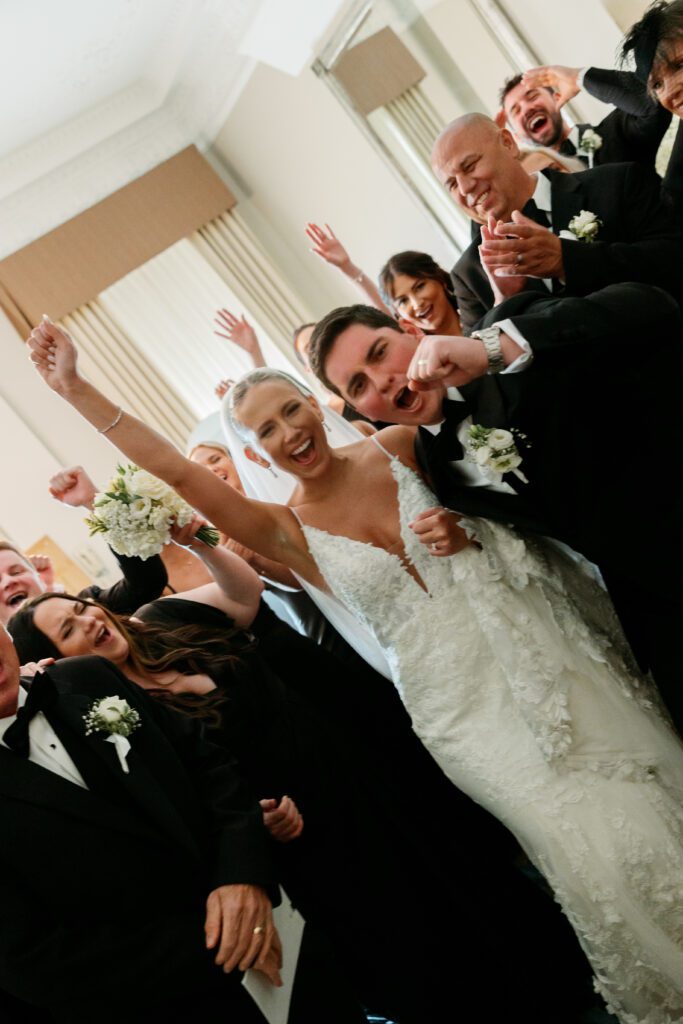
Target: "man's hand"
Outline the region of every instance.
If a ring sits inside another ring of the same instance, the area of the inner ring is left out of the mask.
[[[425,510],[418,515],[414,521],[408,524],[423,545],[428,547],[430,554],[436,557],[445,557],[456,554],[461,551],[471,543],[466,533],[459,525],[460,516],[450,510],[440,507]]]
[[[507,275],[503,277],[497,277],[494,272],[495,267],[490,264],[485,247],[487,243],[497,240],[496,231],[497,221],[489,215],[488,224],[481,226],[482,243],[479,247],[480,262],[486,273],[494,295],[494,306],[498,305],[507,298],[517,294],[524,290],[527,284],[527,279],[525,275]]]
[[[264,971],[268,968],[273,985],[280,985],[279,964],[273,962],[272,949],[278,935],[272,919],[272,909],[270,901],[262,887],[246,884],[232,884],[219,887],[208,895],[205,925],[206,949],[216,949],[215,963],[227,974],[238,967],[241,972],[251,967]]]
[[[81,380],[77,370],[77,350],[68,333],[53,323],[45,314],[40,325],[33,329],[27,341],[30,350],[29,357],[38,371],[50,388],[60,395],[66,396],[71,388]]]
[[[304,820],[294,801],[287,796],[283,796],[279,802],[275,799],[260,799],[260,805],[263,811],[264,824],[272,837],[280,842],[288,842],[297,838],[303,830]]]
[[[37,554],[29,556],[29,560],[45,587],[46,591],[50,591],[54,589],[55,583],[55,571],[50,557],[46,555]]]
[[[580,91],[578,83],[579,68],[574,68],[563,66],[555,65],[537,67],[526,71],[523,75],[523,83],[528,88],[538,88],[547,87],[552,89],[560,107],[576,96]]]
[[[493,273],[494,277],[518,276],[523,273],[526,277],[564,279],[563,257],[560,239],[550,229],[538,224],[518,211],[513,211],[511,222],[496,224],[495,235],[498,240],[483,240],[480,250],[482,262],[486,261],[487,273]]]
[[[463,337],[431,335],[423,338],[419,344],[407,372],[408,384],[411,390],[417,391],[452,386],[459,387],[485,374],[488,368],[488,360],[483,344],[477,339]]]
[[[55,474],[49,481],[49,492],[56,500],[73,507],[83,507],[92,510],[97,488],[82,466],[75,466]]]

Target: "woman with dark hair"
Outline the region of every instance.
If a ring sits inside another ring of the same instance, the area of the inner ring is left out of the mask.
[[[414,251],[404,251],[391,257],[382,268],[379,276],[380,286],[386,300],[399,321],[412,325],[426,334],[453,335],[459,336],[463,333],[449,274],[428,254]]]
[[[111,659],[128,678],[180,712],[203,720],[212,737],[235,756],[256,797],[270,794],[282,798],[261,800],[266,822],[276,838],[281,882],[315,934],[330,945],[346,978],[329,993],[325,1019],[354,1022],[345,984],[368,1009],[410,1024],[450,1014],[454,1002],[449,972],[453,951],[444,940],[447,921],[460,920],[464,913],[449,877],[455,868],[468,878],[489,877],[491,851],[507,841],[488,820],[480,822],[481,848],[466,862],[456,848],[455,835],[462,826],[464,809],[456,806],[458,795],[436,769],[428,776],[419,757],[429,757],[386,699],[393,692],[370,673],[350,672],[309,640],[272,623],[273,615],[263,606],[246,629],[247,610],[228,617],[227,608],[207,604],[208,588],[201,588],[203,602],[179,595],[152,602],[131,619],[116,618],[95,603],[64,595],[47,594],[25,605],[9,625],[21,661],[95,654]],[[470,921],[470,941],[481,927],[488,947],[505,949],[504,934],[489,935],[486,919],[494,910],[501,883],[491,883],[479,906],[483,921]],[[517,906],[520,915],[544,895],[525,885]],[[435,792],[421,794],[420,783],[427,777]],[[480,811],[467,806],[469,828]],[[425,888],[440,894],[437,901],[425,898]],[[299,836],[297,808],[306,822]],[[511,968],[509,984],[520,986]],[[330,986],[329,966],[322,982]],[[304,994],[311,978],[301,980]],[[410,775],[419,780],[413,792]]]
[[[621,55],[623,61],[632,60],[635,65],[635,74],[646,86],[650,95],[660,103],[662,107],[679,119],[683,119],[683,0],[655,0],[640,20],[632,26],[622,42]],[[663,195],[673,206],[680,217],[683,212],[683,127],[679,125],[663,181]]]

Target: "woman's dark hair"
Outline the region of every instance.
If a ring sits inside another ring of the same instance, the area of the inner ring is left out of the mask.
[[[35,624],[35,609],[44,602],[57,597],[82,605],[99,608],[128,642],[130,664],[137,673],[148,677],[172,669],[184,674],[210,674],[227,669],[236,676],[245,667],[240,655],[254,649],[256,642],[252,635],[236,627],[229,627],[228,620],[215,628],[202,624],[186,623],[169,628],[166,624],[140,621],[115,614],[97,602],[76,596],[57,593],[46,593],[26,602],[7,624],[21,664],[50,657],[59,661],[63,656],[57,647]],[[226,701],[226,695],[217,690],[205,695],[172,693],[160,687],[147,692],[188,715],[206,720],[208,725],[218,725],[220,721],[220,705]]]
[[[385,303],[391,307],[394,301],[393,288],[394,279],[397,275],[402,274],[418,279],[427,279],[436,281],[443,286],[446,295],[453,309],[457,311],[457,304],[449,274],[428,254],[415,251],[405,251],[393,255],[382,268],[379,275],[379,283]]]
[[[661,62],[667,63],[669,59],[668,44],[678,38],[683,38],[683,0],[656,0],[650,6],[640,20],[632,26],[622,42],[620,55],[622,63],[626,62],[632,53],[635,64],[636,74],[641,81],[647,83],[653,64]]]

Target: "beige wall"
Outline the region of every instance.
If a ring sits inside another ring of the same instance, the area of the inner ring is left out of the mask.
[[[25,346],[5,316],[0,312],[0,512],[0,528],[20,546],[28,546],[47,533],[74,559],[82,562],[82,555],[90,555],[108,566],[116,564],[98,538],[90,539],[80,511],[61,506],[48,495],[47,486],[49,477],[62,468],[78,463],[84,465],[96,482],[105,482],[117,462],[115,450],[43,384],[27,358]]]

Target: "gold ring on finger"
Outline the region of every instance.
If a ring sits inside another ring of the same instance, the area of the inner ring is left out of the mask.
[[[521,265],[523,260],[523,256],[521,253],[517,253],[516,258],[516,263],[517,265]]]
[[[256,935],[261,935],[265,930],[265,926],[261,925],[257,925],[253,930],[253,934]]]

